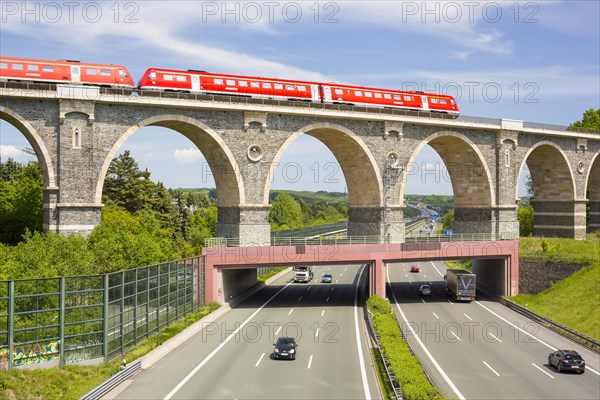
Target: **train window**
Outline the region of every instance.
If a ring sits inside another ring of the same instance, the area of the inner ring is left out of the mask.
[[[128,77],[127,76],[127,75],[124,70],[120,69],[119,68],[118,73],[119,77],[124,78]],[[151,77],[153,73],[154,74],[154,78],[150,78],[152,79],[155,79],[155,73],[153,71],[151,74]]]
[[[381,99],[382,98],[382,94],[380,93],[374,93],[374,97],[377,98]]]
[[[341,89],[336,89],[335,92],[336,95],[343,95],[343,90]]]
[[[229,86],[236,86],[236,81],[234,80],[227,80],[226,83]]]
[[[4,62],[0,62],[0,69],[6,69],[8,68],[8,64]]]
[[[163,76],[164,80],[169,81],[173,81],[173,75],[169,74],[163,74]]]
[[[304,86],[298,86],[298,91],[306,91],[306,87]]]
[[[451,99],[450,101],[452,105],[455,105],[455,103],[454,99]]]
[[[97,70],[94,68],[86,68],[86,74],[89,75],[95,75],[97,74]]]
[[[445,99],[440,99],[440,104],[445,104],[443,105],[447,104],[447,101]]]
[[[406,95],[404,97],[405,102],[406,101],[412,101],[412,96]]]
[[[271,83],[266,83],[266,82],[262,84],[262,87],[265,88],[271,88]]]
[[[365,92],[365,97],[369,97],[369,98],[373,97],[373,94],[370,92]]]
[[[43,72],[54,72],[54,68],[53,66],[49,66],[45,65],[44,67],[43,65]]]
[[[290,91],[294,91],[295,90],[295,86],[293,85],[286,85],[286,90]]]
[[[244,81],[238,81],[238,85],[241,87],[246,87],[248,86],[248,82]]]
[[[255,88],[259,88],[260,86],[259,82],[251,82],[251,87]]]
[[[100,74],[103,76],[111,76],[111,71],[108,69],[101,69]]]
[[[23,64],[15,63],[12,64],[12,69],[15,70],[23,70]]]
[[[35,64],[28,64],[27,66],[27,70],[30,71],[39,71],[39,66]]]
[[[390,99],[392,98],[390,94],[389,93],[385,93],[384,96],[385,99]]]
[[[355,91],[355,95],[359,97],[362,97],[363,95],[362,91]]]
[[[156,80],[156,73],[157,72],[153,71],[149,73],[148,78],[152,80]]]
[[[223,84],[223,80],[221,79],[214,79],[214,84],[221,85]]]
[[[401,100],[401,96],[399,95],[393,95],[394,100]],[[406,101],[406,96],[405,99]]]
[[[439,100],[436,98],[431,98],[429,99],[430,103],[434,104],[438,104]]]
[[[176,76],[176,80],[179,82],[185,82],[187,81],[186,76],[183,76],[179,75],[181,76]]]
[[[274,89],[281,90],[283,90],[283,85],[281,84],[276,84],[278,83],[274,84]]]

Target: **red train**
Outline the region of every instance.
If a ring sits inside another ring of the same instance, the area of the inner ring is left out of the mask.
[[[135,86],[130,74],[124,66],[114,65],[83,63],[76,61],[55,61],[0,57],[0,80],[14,80],[40,82],[63,83],[70,83],[100,85],[116,87],[134,88]]]
[[[138,89],[145,90],[181,91],[193,93],[204,93],[234,95],[251,97],[371,106],[446,113],[457,118],[459,114],[458,105],[452,96],[446,95],[364,87],[340,84],[211,73],[202,71],[150,68],[144,74],[139,83]],[[135,88],[135,84],[124,66],[102,64],[89,64],[72,61],[58,61],[34,60],[0,57],[0,80],[20,80],[42,82],[87,84],[116,87]]]

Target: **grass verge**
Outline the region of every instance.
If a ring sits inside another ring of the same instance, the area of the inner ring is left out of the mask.
[[[175,322],[159,333],[147,339],[138,346],[127,353],[124,357],[119,357],[111,362],[90,366],[80,366],[70,365],[58,368],[37,369],[33,370],[17,369],[0,372],[0,400],[35,400],[58,399],[77,399],[119,371],[123,358],[129,363],[141,357],[179,333],[192,324],[220,307],[217,303],[211,303],[201,308],[197,313],[187,315],[185,319]]]
[[[392,371],[396,377],[403,391],[405,400],[422,399],[430,399],[443,398],[437,389],[431,385],[424,373],[418,359],[411,353],[407,343],[401,335],[400,329],[391,311],[391,304],[386,300],[376,296],[372,296],[367,302],[367,306],[373,315],[373,326],[379,337],[379,343],[382,351],[387,357]]]
[[[260,283],[264,282],[268,279],[274,276],[280,272],[286,269],[288,267],[278,267],[280,268],[276,268],[262,275],[257,278],[257,282]]]
[[[372,357],[375,362],[379,384],[383,394],[384,400],[395,400],[395,394],[393,389],[390,383],[387,378],[385,368],[379,352],[377,349],[371,349]]]

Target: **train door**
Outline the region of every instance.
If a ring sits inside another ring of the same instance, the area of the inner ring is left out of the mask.
[[[422,109],[425,110],[429,110],[429,105],[427,96],[421,96],[422,100]]]
[[[77,83],[81,81],[80,76],[80,67],[78,66],[71,66],[71,82]]]
[[[323,102],[330,103],[332,102],[332,96],[331,87],[329,86],[323,85]]]
[[[321,100],[319,90],[319,85],[311,85],[311,95],[312,101],[316,102],[320,102]]]
[[[200,80],[198,75],[192,75],[192,92],[199,92],[201,91],[200,86]]]

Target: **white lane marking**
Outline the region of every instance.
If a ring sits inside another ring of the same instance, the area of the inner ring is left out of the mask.
[[[405,277],[409,277],[408,276],[405,272]]]
[[[311,286],[310,285],[307,289],[307,291],[310,291],[311,290]]]
[[[256,368],[259,365],[265,355],[265,353],[262,353],[262,354],[256,363],[255,366]]]
[[[501,343],[503,341],[497,337],[493,334],[489,332],[487,332],[488,335],[492,337],[496,340]]]
[[[395,293],[392,290],[392,295],[395,304],[400,313],[402,318],[404,322],[419,345],[423,350],[442,377],[450,387],[454,391],[458,398],[462,400],[466,400],[465,398],[436,361],[420,339],[407,319],[396,299]],[[387,281],[390,282],[389,275],[389,268],[386,272],[387,276]]]
[[[164,400],[168,400],[172,398],[194,375],[209,361],[214,357],[216,353],[222,349],[232,338],[236,337],[236,334],[242,329],[267,305],[280,293],[288,287],[292,283],[288,283],[271,297],[253,313],[230,335],[205,358],[178,384],[164,397]]]
[[[492,372],[498,376],[500,376],[489,364],[484,361],[483,362]]]
[[[475,303],[479,305],[497,317],[511,326],[517,329],[526,335],[536,340],[540,343],[551,349],[552,351],[556,351],[557,349],[541,340],[535,336],[524,330],[518,326],[510,322],[493,311],[479,302],[479,301],[475,300]],[[586,369],[600,376],[600,372],[590,368],[586,364]]]
[[[553,376],[546,371],[545,371],[541,368],[532,362],[531,364],[539,370],[551,378],[554,379],[554,376]]]
[[[422,276],[425,278],[427,278],[427,275],[425,274]]]
[[[425,305],[426,303],[422,297],[421,300]]]
[[[463,341],[452,331],[449,332],[454,336],[454,337],[458,339],[458,341]]]
[[[443,277],[444,276],[435,265],[434,262],[431,262],[432,265],[438,273],[439,275]]]
[[[433,314],[436,318],[437,319],[439,319],[438,315],[434,312],[432,312]]]
[[[310,369],[312,364],[313,357],[312,353],[309,358],[308,367],[306,368]]]
[[[298,300],[299,301],[301,301],[303,297],[304,296],[300,296]]]
[[[347,271],[347,267],[343,269],[345,270],[343,271]]]
[[[412,281],[409,280],[409,282],[408,280],[409,284],[413,285],[412,284]]]
[[[470,320],[472,321],[472,318],[465,313],[462,315],[466,315],[464,316],[466,317]]]
[[[359,323],[358,291],[360,285],[356,284],[355,289],[354,309],[355,309],[354,315],[357,351],[358,353],[361,372],[361,377],[363,385],[364,393],[364,399],[370,400],[371,398],[366,372],[365,362],[363,356],[362,347],[362,343],[360,338]],[[360,273],[356,282],[360,282],[363,273],[365,269],[364,267]]]
[[[449,299],[448,302],[452,305],[454,305],[454,303],[452,303]]]
[[[339,281],[339,279],[337,279],[335,283],[337,284]]]
[[[275,335],[278,335],[282,328],[281,326],[280,326],[275,333]]]
[[[288,315],[292,315],[290,314],[292,313],[294,309],[293,308],[291,309],[290,310],[288,314]]]
[[[323,308],[321,315],[321,316],[325,316],[324,315],[325,310]]]
[[[330,297],[327,297],[326,302],[329,302]]]
[[[335,288],[333,286],[331,289],[332,293],[333,292]]]
[[[340,278],[343,274],[344,273],[340,273]]]
[[[318,336],[319,328],[317,328],[315,332],[315,337],[318,338]]]

